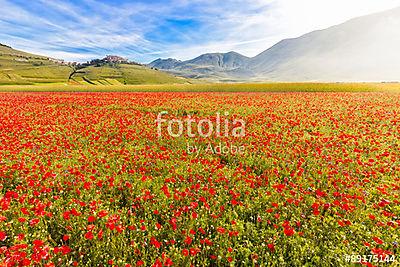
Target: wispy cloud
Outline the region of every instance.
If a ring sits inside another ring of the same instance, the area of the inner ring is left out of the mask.
[[[12,45],[17,48],[64,59],[82,61],[108,54],[118,54],[144,63],[159,57],[175,57],[181,59],[187,59],[206,52],[225,52],[233,50],[252,56],[266,49],[283,38],[295,37],[309,31],[337,24],[353,17],[400,6],[400,0],[338,0],[334,1],[306,0],[227,0],[223,1],[213,0],[185,0],[153,1],[71,0],[67,1],[50,0],[27,1],[23,0],[0,0],[1,11],[0,16],[0,42]]]

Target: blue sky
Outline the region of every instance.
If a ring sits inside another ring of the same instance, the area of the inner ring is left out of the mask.
[[[400,0],[242,0],[167,0],[161,1],[141,0],[137,1],[117,0],[71,0],[67,1],[55,0],[0,0],[0,42],[22,50],[72,61],[84,61],[94,58],[102,57],[107,54],[117,54],[141,62],[146,63],[158,58],[166,58],[171,57],[185,60],[203,53],[236,51],[248,56],[254,56],[282,39],[295,37],[313,30],[325,28],[345,21],[351,18],[400,6]]]

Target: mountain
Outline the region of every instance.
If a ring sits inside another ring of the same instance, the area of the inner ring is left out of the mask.
[[[235,52],[224,53],[215,53],[205,54],[193,59],[185,62],[188,64],[203,66],[210,66],[221,69],[226,70],[231,70],[239,68],[246,65],[249,59],[249,58]]]
[[[284,40],[250,60],[249,68],[259,77],[283,81],[392,81],[400,79],[400,55],[399,51],[400,43],[400,8],[354,19],[337,26],[307,34],[295,39]]]
[[[225,59],[225,54],[206,54],[189,61],[185,61],[170,68],[158,68],[174,73],[178,73],[183,76],[192,77],[196,74],[206,78],[225,80],[227,79],[238,80],[283,81],[400,81],[400,55],[399,51],[400,43],[400,8],[361,17],[350,20],[342,24],[325,29],[312,32],[296,38],[283,40],[260,54],[252,58],[248,58],[233,52],[229,53],[229,60]]]
[[[172,69],[176,67],[180,64],[182,63],[182,61],[170,58],[166,59],[162,59],[160,58],[150,63],[149,66],[153,68],[166,69]]]
[[[247,65],[250,59],[247,57],[235,52],[230,52],[228,53],[214,53],[204,54],[191,60],[183,61],[179,61],[175,59],[158,59],[148,64],[150,67],[168,71],[174,74],[190,78],[212,78],[222,80],[228,80],[232,77],[238,77],[241,75],[234,73]]]
[[[47,83],[62,83],[85,84],[110,85],[129,84],[156,84],[187,83],[186,79],[181,78],[134,63],[131,63],[121,57],[115,56],[108,56],[102,60],[94,60],[88,63],[82,64],[68,64],[61,60],[53,59],[48,57],[36,55],[13,49],[9,46],[0,44],[0,85],[11,84],[22,85],[26,84]]]

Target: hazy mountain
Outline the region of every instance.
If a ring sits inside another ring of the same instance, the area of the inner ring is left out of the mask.
[[[153,68],[164,69],[172,69],[176,67],[180,64],[182,63],[182,61],[170,58],[168,59],[162,59],[160,58],[154,61],[149,64],[148,65]]]
[[[159,67],[161,69],[176,73],[180,75],[192,77],[196,74],[202,77],[229,79],[267,80],[278,81],[400,81],[400,7],[392,10],[356,18],[339,25],[306,34],[298,38],[288,39],[282,41],[253,58],[249,58],[233,52],[225,54],[206,54],[191,60],[182,62],[169,68]]]
[[[168,71],[169,72],[186,77],[193,78],[212,78],[224,80],[235,78],[247,78],[250,74],[247,73],[243,75],[244,71],[242,70],[248,65],[250,58],[247,57],[235,52],[231,52],[227,53],[214,53],[204,54],[191,60],[183,61],[179,61],[175,59],[158,59],[150,63],[149,66],[155,68]]]
[[[343,24],[323,30],[313,32],[294,39],[284,40],[250,60],[249,68],[255,72],[256,76],[273,80],[296,81],[310,80],[329,81],[383,81],[400,80],[400,7],[389,11],[353,19]]]
[[[185,62],[185,64],[189,64],[203,66],[211,66],[225,70],[231,70],[239,68],[248,64],[249,58],[235,52],[231,52],[227,53],[217,53],[205,54],[200,56],[196,58]]]

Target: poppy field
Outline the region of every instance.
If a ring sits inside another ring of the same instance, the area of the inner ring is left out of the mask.
[[[126,92],[81,93],[45,92],[7,92],[0,95],[0,266],[327,266],[398,266],[400,214],[400,97],[397,93],[297,92],[286,93]],[[233,124],[227,126],[227,134],[201,136],[196,132],[189,136],[186,130],[180,136],[167,134],[169,120],[210,120],[215,130],[217,122],[216,113],[224,123],[240,119],[245,122],[245,132],[240,136],[230,135]],[[160,127],[162,135],[158,134],[157,118],[161,111],[165,120]]]

